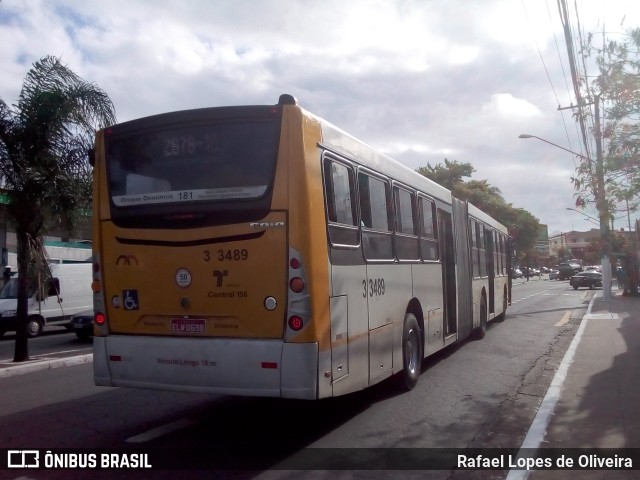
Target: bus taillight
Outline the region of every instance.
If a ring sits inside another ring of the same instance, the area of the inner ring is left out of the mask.
[[[295,293],[300,293],[304,290],[305,284],[304,280],[299,277],[295,277],[290,280],[289,285],[291,290]]]
[[[303,320],[300,316],[294,315],[289,318],[288,323],[290,328],[295,331],[299,331],[303,328],[304,324]]]
[[[93,293],[97,293],[101,291],[102,287],[101,286],[101,282],[98,280],[94,280],[91,284],[91,289]]]
[[[106,321],[106,317],[104,313],[98,312],[95,315],[95,321],[96,325],[101,326],[103,326],[104,325]]]

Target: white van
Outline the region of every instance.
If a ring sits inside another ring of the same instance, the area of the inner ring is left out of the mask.
[[[28,333],[31,338],[39,335],[45,325],[53,325],[68,326],[71,315],[93,309],[93,296],[91,288],[92,276],[92,265],[88,263],[76,264],[50,264],[51,276],[37,286],[31,286],[28,304],[28,314],[29,320]],[[11,278],[2,289],[0,293],[0,336],[6,332],[16,330],[17,289],[18,273]]]

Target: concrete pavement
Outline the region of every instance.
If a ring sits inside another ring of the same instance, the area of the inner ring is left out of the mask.
[[[542,420],[543,428],[537,441],[525,441],[523,448],[559,449],[569,452],[574,459],[579,460],[581,455],[593,453],[589,451],[572,451],[568,449],[636,449],[632,450],[601,450],[597,452],[601,458],[632,458],[635,470],[624,468],[592,470],[559,469],[534,471],[512,470],[507,478],[513,480],[526,478],[535,480],[558,479],[640,479],[640,424],[638,420],[640,413],[640,297],[622,297],[621,292],[614,289],[612,300],[605,301],[600,290],[594,298],[567,353],[570,357],[565,366],[565,374],[561,381],[553,381],[539,411],[549,410],[548,418]],[[552,406],[545,405],[549,396]],[[553,388],[558,389],[554,398]]]

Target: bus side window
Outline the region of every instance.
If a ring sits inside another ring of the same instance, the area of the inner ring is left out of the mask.
[[[480,277],[480,256],[479,247],[480,243],[479,238],[479,226],[475,220],[470,220],[470,236],[472,240],[472,248],[471,252],[472,256],[473,273],[473,277],[476,278]]]
[[[363,231],[363,250],[366,259],[377,260],[394,260],[393,245],[393,227],[391,205],[391,196],[389,183],[381,179],[359,172],[359,191],[360,207]]]
[[[359,232],[357,228],[357,215],[355,199],[355,188],[354,173],[352,169],[345,165],[328,158],[324,162],[325,196],[329,236],[330,242],[335,245],[342,245],[355,246],[359,244]]]
[[[420,198],[421,214],[421,220],[420,230],[422,258],[424,260],[439,260],[439,249],[437,239],[438,238],[436,224],[435,206],[433,202],[425,198]]]
[[[403,189],[396,186],[394,189],[394,194],[396,218],[396,255],[399,260],[419,260],[419,245],[416,225],[417,213],[416,215],[415,193]]]
[[[478,240],[479,265],[480,265],[479,274],[480,278],[488,275],[487,269],[486,244],[485,239],[485,229],[484,225],[477,224]]]

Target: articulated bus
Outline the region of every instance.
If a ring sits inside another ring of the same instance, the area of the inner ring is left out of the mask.
[[[388,378],[405,390],[417,384],[423,358],[471,336],[484,337],[488,321],[504,316],[510,300],[508,229],[474,206],[452,196],[451,192],[301,108],[294,97],[282,94],[277,105],[206,108],[162,114],[118,124],[98,132],[93,156],[94,378],[97,385],[304,399],[319,399],[359,391]]]

